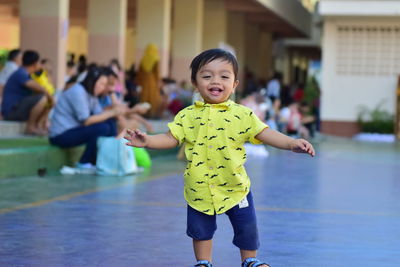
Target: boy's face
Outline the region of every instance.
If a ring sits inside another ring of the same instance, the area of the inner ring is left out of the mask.
[[[228,100],[229,96],[233,93],[239,82],[235,77],[232,65],[228,61],[224,61],[220,59],[216,59],[206,64],[200,68],[196,75],[196,82],[194,85],[198,90],[200,94],[206,103],[212,104],[216,104],[224,102]]]

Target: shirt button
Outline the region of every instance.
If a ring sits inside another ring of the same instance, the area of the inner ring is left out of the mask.
[[[213,167],[209,167],[210,170],[213,170]]]
[[[214,185],[210,185],[210,188],[214,188],[216,186]]]
[[[209,126],[212,127],[215,125],[212,123],[210,123]]]
[[[214,147],[211,145],[209,145],[208,148],[211,149]]]

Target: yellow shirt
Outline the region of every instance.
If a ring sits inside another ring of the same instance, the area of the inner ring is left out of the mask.
[[[257,144],[262,143],[254,137],[268,126],[264,123],[248,108],[230,101],[218,104],[206,104],[202,102],[195,102],[195,104],[184,109],[175,116],[174,121],[168,124],[170,131],[180,144],[185,143],[185,153],[188,160],[188,164],[184,174],[184,195],[187,202],[192,208],[209,215],[224,213],[239,203],[248,193],[250,189],[250,181],[244,167],[246,156],[243,144],[248,141]]]
[[[42,71],[41,74],[37,75],[36,73],[31,74],[32,79],[34,80],[40,85],[45,88],[47,92],[51,95],[54,95],[55,93],[55,89],[53,85],[51,83],[49,79],[47,71]]]

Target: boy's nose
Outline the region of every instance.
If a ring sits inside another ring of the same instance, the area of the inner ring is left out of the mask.
[[[211,84],[220,84],[220,80],[218,78],[214,78],[211,80]]]

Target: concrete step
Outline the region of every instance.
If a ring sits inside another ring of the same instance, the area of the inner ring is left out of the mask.
[[[25,137],[13,139],[5,138],[0,138],[0,178],[5,178],[27,176],[39,175],[44,171],[49,174],[54,173],[52,174],[58,173],[63,166],[75,166],[75,164],[79,159],[84,149],[84,146],[77,147],[69,149],[61,149],[49,144],[46,138],[30,138]],[[147,150],[152,158],[173,154],[177,154],[178,148],[162,150]],[[157,168],[157,166],[153,166],[152,168]]]
[[[0,138],[7,137],[12,137],[21,136],[24,134],[25,128],[25,123],[18,122],[4,121],[0,120]]]
[[[50,145],[48,141],[47,137],[35,137],[23,135],[25,124],[17,122],[0,121],[0,178],[35,175],[44,170],[49,173],[58,172],[63,165],[74,166],[79,159],[83,151],[84,146],[68,149],[62,149]],[[168,132],[167,121],[159,121],[153,120],[152,122],[155,132]],[[177,153],[177,149],[171,149],[169,150],[149,150],[151,157],[157,157],[173,153]]]
[[[25,123],[18,122],[4,121],[0,120],[0,138],[9,137],[23,137],[24,135],[25,127]],[[149,120],[152,125],[153,125],[154,131],[154,132],[159,133],[163,133],[168,131],[167,123],[170,121],[162,120]]]

